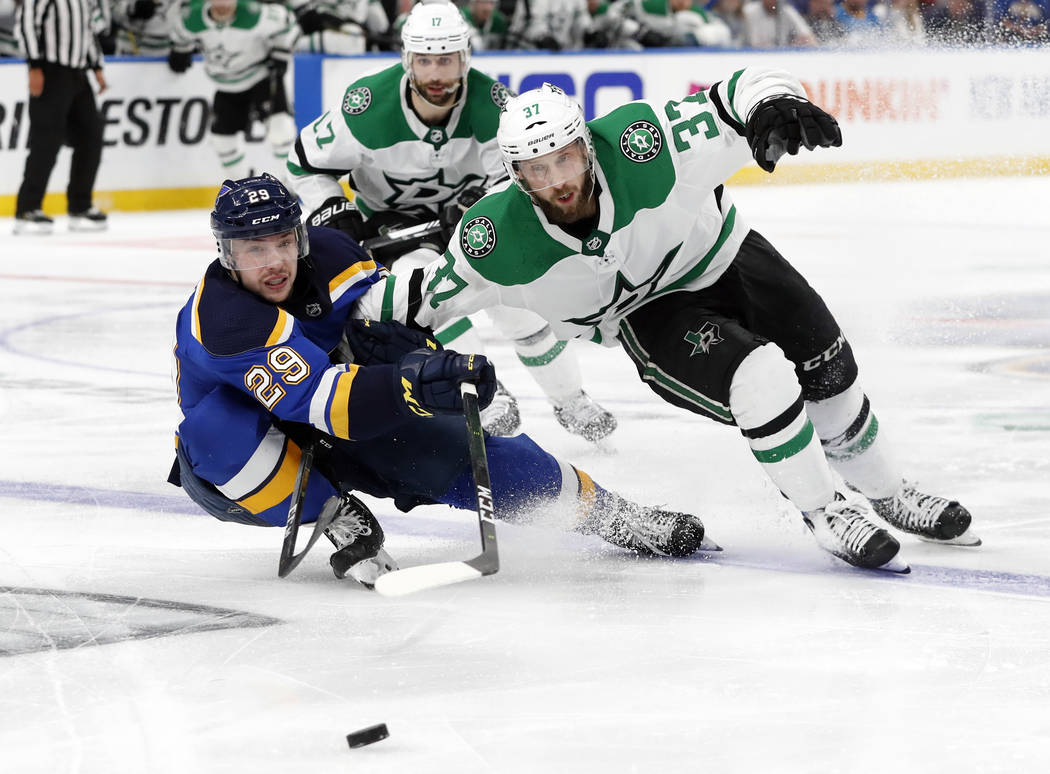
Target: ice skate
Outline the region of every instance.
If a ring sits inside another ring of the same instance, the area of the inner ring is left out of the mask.
[[[867,569],[879,569],[899,573],[910,573],[910,567],[899,555],[900,544],[889,532],[870,521],[865,514],[867,507],[849,503],[840,494],[836,494],[835,499],[825,507],[803,513],[803,519],[822,548],[835,556],[852,565]]]
[[[520,427],[520,414],[516,398],[497,379],[497,388],[491,403],[481,411],[480,416],[484,430],[493,436],[507,436],[514,435]]]
[[[108,216],[103,212],[94,207],[92,207],[87,210],[75,213],[70,212],[68,227],[70,231],[88,232],[89,231],[105,231],[108,227]]]
[[[591,442],[596,442],[610,434],[617,426],[616,418],[612,414],[597,403],[585,391],[581,390],[567,400],[554,408],[554,415],[561,426],[571,433],[579,435]]]
[[[15,215],[13,232],[15,235],[26,234],[49,234],[53,232],[54,220],[38,209]]]
[[[701,550],[720,551],[720,547],[705,537],[705,529],[700,519],[692,515],[637,505],[611,493],[602,493],[608,496],[608,502],[598,504],[591,516],[578,530],[586,534],[594,534],[613,544],[644,555],[657,555],[677,557],[684,557]]]
[[[397,564],[383,548],[384,534],[381,526],[364,503],[352,495],[345,493],[341,496],[330,498],[325,505],[320,518],[325,519],[330,508],[338,511],[324,533],[338,550],[330,556],[330,563],[337,578],[344,578],[348,575],[366,587],[372,588],[379,576],[398,569]]]
[[[970,531],[971,516],[967,509],[956,501],[920,492],[905,481],[892,497],[870,500],[878,516],[897,529],[915,535],[925,541],[951,545],[980,546],[982,540]]]

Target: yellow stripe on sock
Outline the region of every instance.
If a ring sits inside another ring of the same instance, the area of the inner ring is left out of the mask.
[[[236,502],[253,514],[257,514],[277,505],[290,496],[294,487],[298,467],[301,455],[299,447],[290,440],[286,440],[283,455],[275,473],[258,492]]]

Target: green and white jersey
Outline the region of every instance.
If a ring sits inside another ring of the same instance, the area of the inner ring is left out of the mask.
[[[194,0],[176,15],[171,32],[172,48],[178,51],[190,52],[198,48],[203,53],[206,74],[223,91],[242,93],[269,76],[267,64],[272,59],[288,60],[298,32],[293,13],[282,5],[257,3],[252,0],[239,0],[232,21],[220,23],[211,18],[209,0]]]
[[[496,304],[532,310],[548,321],[559,339],[582,337],[611,346],[616,344],[620,320],[656,297],[676,291],[699,289],[713,284],[733,260],[749,228],[720,184],[753,159],[743,134],[748,113],[761,99],[778,94],[806,95],[798,80],[786,72],[749,68],[683,100],[660,104],[643,101],[629,103],[589,123],[596,151],[595,177],[600,188],[598,226],[582,240],[551,224],[526,194],[509,181],[495,189],[465,213],[443,257],[425,267],[422,299],[414,320],[432,328]],[[372,290],[358,311],[359,316],[405,321],[411,294],[409,277],[394,277]]]
[[[313,212],[332,196],[344,196],[338,177],[347,173],[358,206],[366,218],[380,210],[415,213],[424,218],[436,217],[444,205],[454,200],[463,189],[472,185],[488,185],[506,175],[495,138],[500,112],[510,93],[501,83],[473,69],[468,72],[466,98],[453,108],[445,126],[431,127],[422,122],[407,102],[408,78],[400,63],[351,82],[341,101],[304,129],[288,158],[289,182],[303,201],[304,212]]]

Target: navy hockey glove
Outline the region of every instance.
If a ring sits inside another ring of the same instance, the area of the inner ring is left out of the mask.
[[[460,387],[461,382],[472,382],[476,384],[480,408],[484,408],[492,401],[496,388],[496,380],[494,368],[483,355],[462,355],[450,350],[443,350],[435,353],[427,349],[419,349],[405,355],[397,364],[395,372],[396,387],[408,410],[417,416],[426,417],[437,414],[455,414],[464,411]]]
[[[367,366],[371,365],[397,363],[406,354],[419,349],[426,349],[432,352],[440,351],[443,347],[433,337],[397,322],[380,322],[369,320],[351,319],[345,329],[346,339],[353,353],[355,364]]]
[[[360,242],[364,238],[365,226],[362,216],[354,203],[342,197],[335,196],[328,199],[308,217],[309,226],[334,228],[344,232],[356,241]]]
[[[788,95],[768,97],[755,107],[746,123],[746,138],[756,162],[767,172],[773,172],[777,162],[785,154],[796,155],[801,147],[811,150],[817,147],[842,146],[841,131],[835,118],[804,98]]]
[[[183,52],[175,50],[170,50],[168,56],[168,65],[172,72],[177,73],[182,73],[189,69],[192,63],[193,52]]]

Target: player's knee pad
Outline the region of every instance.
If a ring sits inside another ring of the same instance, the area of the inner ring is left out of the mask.
[[[856,421],[863,411],[867,413],[868,409],[864,408],[867,399],[858,384],[855,383],[844,391],[826,399],[806,402],[806,409],[819,436],[826,440],[833,439],[847,433],[849,429]]]
[[[294,119],[289,113],[280,112],[268,116],[265,121],[267,140],[276,155],[285,156],[298,135]]]
[[[766,434],[763,430],[768,429],[775,433],[777,425],[787,425],[804,412],[799,385],[793,366],[778,346],[772,343],[766,343],[749,352],[738,365],[732,377],[730,389],[730,409],[736,423],[746,435],[755,432]]]

